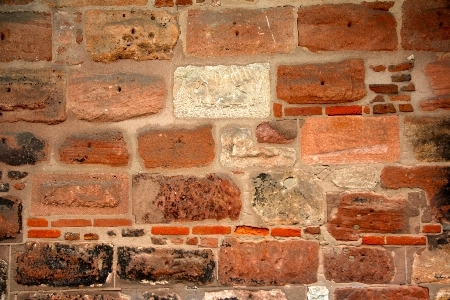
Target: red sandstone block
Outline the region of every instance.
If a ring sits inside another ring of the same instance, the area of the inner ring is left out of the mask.
[[[265,228],[260,228],[248,226],[237,226],[234,233],[236,234],[247,235],[266,236],[269,234],[269,229]]]
[[[84,240],[99,240],[99,235],[95,233],[86,233],[88,234],[84,234]]]
[[[191,233],[196,234],[208,235],[211,234],[230,234],[231,232],[231,227],[229,226],[194,226]]]
[[[60,220],[53,221],[51,222],[51,226],[54,227],[83,227],[92,226],[92,221],[88,219],[58,219]]]
[[[186,240],[186,244],[189,245],[197,245],[198,243],[198,239],[197,237],[193,237],[191,238],[187,238]]]
[[[44,218],[31,218],[27,219],[27,226],[30,227],[47,227],[48,225],[48,220]]]
[[[362,239],[362,244],[369,245],[382,245],[386,244],[385,240],[385,236],[363,236]]]
[[[442,225],[440,224],[424,224],[422,228],[422,233],[441,233],[442,231]]]
[[[189,229],[188,227],[184,227],[178,226],[180,227],[174,226],[153,226],[151,230],[151,233],[157,235],[188,235],[189,233]]]
[[[273,105],[273,111],[274,117],[278,118],[282,118],[283,116],[282,105],[283,104],[275,103]]]
[[[94,222],[94,226],[97,227],[113,227],[128,226],[132,226],[132,220],[130,219],[95,219]]]
[[[411,104],[399,104],[398,107],[399,107],[399,111],[402,112],[413,112],[414,110],[414,109]]]
[[[201,238],[200,242],[200,246],[202,247],[217,248],[219,243],[218,242],[218,238]]]
[[[285,237],[300,237],[301,235],[301,229],[299,228],[272,228],[271,233],[272,236]]]
[[[361,115],[362,113],[362,106],[358,105],[353,105],[355,106],[340,106],[326,107],[325,110],[326,114],[331,116],[336,115]]]
[[[386,244],[389,245],[426,245],[426,237],[422,236],[386,236]]]
[[[308,227],[304,229],[304,232],[310,234],[320,234],[321,232],[321,231],[320,227]]]
[[[59,230],[29,230],[28,233],[28,238],[57,238],[61,236],[61,231]]]
[[[307,116],[318,115],[322,115],[322,108],[320,107],[287,107],[284,112],[286,117],[291,116]]]

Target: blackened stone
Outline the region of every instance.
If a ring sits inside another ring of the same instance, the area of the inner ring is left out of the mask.
[[[22,201],[18,198],[11,196],[0,197],[0,241],[7,239],[13,239],[19,236],[22,230]]]
[[[450,231],[445,231],[441,234],[437,235],[427,235],[427,241],[428,249],[431,250],[444,248],[445,246],[450,244]]]
[[[144,229],[122,229],[122,237],[139,237],[144,235]]]
[[[7,277],[8,265],[5,261],[0,259],[0,299],[6,299],[7,285]]]
[[[154,245],[165,245],[167,244],[167,240],[164,238],[151,237],[151,240]]]
[[[179,296],[179,295],[175,293],[157,294],[156,294],[152,292],[145,292],[142,296],[144,300],[182,300]]]
[[[8,171],[8,178],[10,179],[17,180],[22,179],[28,176],[28,172],[12,171]]]
[[[44,293],[46,292],[38,293],[21,295],[19,294],[17,299],[20,300],[127,300],[131,299],[126,296],[128,295],[122,295],[118,292],[104,291],[106,292],[87,292],[80,291],[76,292],[62,292]]]
[[[107,232],[108,236],[112,236],[110,237],[115,236],[116,236],[116,233],[113,231],[111,230]]]
[[[10,188],[9,183],[0,183],[0,192],[8,192]]]
[[[47,155],[46,152],[46,141],[37,137],[33,134],[29,132],[22,132],[20,133],[6,133],[0,134],[0,161],[8,165],[17,166],[29,164],[32,165],[36,164],[38,161],[45,160]]]

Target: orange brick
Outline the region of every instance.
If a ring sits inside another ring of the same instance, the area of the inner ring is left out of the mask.
[[[187,227],[167,226],[153,226],[151,232],[152,234],[159,235],[188,235],[189,233],[189,228]]]
[[[273,109],[274,117],[278,118],[282,118],[283,116],[282,109],[282,105],[278,103],[274,103],[273,105]]]
[[[51,224],[52,227],[83,227],[92,226],[92,221],[87,219],[60,219],[56,221],[52,221]]]
[[[285,115],[286,116],[307,116],[318,115],[322,115],[322,108],[320,107],[288,107],[284,109]]]
[[[24,183],[16,183],[15,185],[14,183],[14,188],[18,190],[23,190],[26,186],[26,184]]]
[[[57,238],[61,236],[61,231],[59,230],[29,230],[28,233],[28,238]]]
[[[362,113],[362,106],[358,105],[353,105],[351,106],[338,106],[326,107],[325,110],[326,114],[331,116],[336,115],[361,115]]]
[[[218,238],[201,238],[200,242],[200,246],[205,247],[214,248],[218,247]]]
[[[442,231],[442,226],[439,224],[425,224],[422,228],[422,233],[441,233]]]
[[[321,232],[321,231],[320,227],[308,227],[307,228],[306,227],[304,231],[305,233],[314,234],[320,234]]]
[[[362,240],[362,244],[371,245],[384,245],[385,243],[385,237],[383,236],[363,236]]]
[[[386,236],[386,244],[391,245],[426,245],[426,237],[422,236]]]
[[[128,226],[132,226],[132,220],[130,219],[95,219],[94,222],[94,226],[99,227],[111,227]]]
[[[176,245],[180,245],[184,243],[184,239],[180,238],[175,238],[170,240],[172,244]]]
[[[411,95],[409,94],[403,94],[399,95],[396,95],[390,96],[390,100],[393,101],[411,101]]]
[[[31,218],[27,219],[27,226],[32,227],[47,227],[48,225],[48,221],[44,218]]]
[[[98,234],[92,233],[86,233],[88,234],[84,234],[84,240],[99,240],[99,238]]]
[[[187,238],[186,243],[188,245],[197,245],[198,243],[198,239],[197,237],[193,237],[191,238]]]
[[[413,112],[414,110],[411,104],[399,104],[398,107],[399,107],[399,111],[402,112]]]
[[[267,236],[269,233],[269,229],[265,228],[260,228],[248,226],[237,226],[234,233],[236,234],[247,235],[248,235]]]
[[[205,235],[210,234],[230,234],[231,232],[231,227],[229,226],[195,226],[192,231],[193,234],[201,234]]]
[[[370,106],[364,106],[364,113],[366,114],[370,114]]]
[[[272,228],[271,233],[272,236],[287,237],[300,237],[301,235],[301,229],[297,228]]]

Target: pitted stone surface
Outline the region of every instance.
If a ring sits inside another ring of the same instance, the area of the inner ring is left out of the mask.
[[[7,291],[8,270],[8,264],[4,260],[0,259],[0,298],[1,300],[5,300],[6,299]]]
[[[373,167],[369,166],[356,166],[354,167],[342,168],[331,171],[331,177],[332,181],[336,186],[341,187],[357,189],[374,189],[377,183],[377,169]]]
[[[141,224],[149,223],[149,224],[173,222],[177,222],[200,221],[210,219],[220,220],[228,218],[232,220],[238,220],[242,204],[240,197],[240,189],[234,184],[232,180],[223,175],[214,174],[210,174],[205,177],[181,176],[156,176],[148,174],[139,174],[134,176],[133,181],[133,214],[136,218],[136,223]]]
[[[73,287],[97,285],[96,286],[105,284],[112,271],[113,249],[112,245],[102,244],[71,244],[49,243],[34,243],[30,242],[25,245],[25,251],[16,253],[16,280],[18,284],[25,285],[41,285]]]
[[[329,298],[328,299],[329,292],[326,286],[310,286],[308,287],[307,298],[309,300],[328,300]]]
[[[235,65],[227,66],[220,65],[216,66],[194,66],[180,67],[175,70],[173,91],[174,99],[174,113],[177,118],[264,118],[269,116],[270,112],[270,93],[269,64],[252,64],[244,66],[239,66]]]
[[[359,300],[363,299],[368,300],[378,300],[382,299],[397,300],[408,300],[412,299],[417,300],[430,300],[428,288],[424,287],[416,286],[403,286],[397,287],[393,287],[389,287],[359,288],[340,288],[336,289],[334,294],[335,300]],[[447,298],[441,300],[447,300]]]
[[[156,293],[152,291],[153,292],[144,292],[142,296],[143,300],[182,300],[180,296],[178,294],[174,293],[166,293],[162,292],[160,293],[156,292]]]
[[[164,11],[97,11],[93,10],[86,12],[86,46],[95,61],[112,62],[121,59],[148,60],[157,59],[171,59],[173,55],[173,48],[177,42],[180,31],[178,27],[178,23],[177,16]]]
[[[265,222],[272,225],[278,224],[318,225],[324,222],[324,202],[323,192],[318,180],[312,175],[300,171],[293,173],[262,173],[252,179],[253,183],[253,192],[252,205],[256,213],[260,215]]]
[[[412,278],[414,282],[418,284],[429,283],[450,284],[450,244],[445,244],[433,249],[426,249],[422,252],[415,256],[412,271]]]
[[[286,296],[281,290],[277,289],[265,291],[262,290],[258,291],[234,290],[227,290],[216,292],[206,292],[203,300],[222,300],[226,299],[249,300],[287,300]]]
[[[19,300],[130,300],[130,297],[121,293],[108,291],[102,292],[98,292],[81,291],[77,292],[62,292],[44,293],[46,292],[27,294],[19,294],[17,298]]]
[[[22,230],[22,209],[23,207],[22,202],[19,198],[12,196],[2,196],[0,199],[0,241],[7,241],[14,238],[18,237]]]
[[[40,161],[47,160],[47,142],[42,139],[29,132],[20,132],[18,133],[0,133],[0,162],[12,166],[33,165]]]
[[[450,299],[450,288],[441,288],[438,292],[436,296],[436,300],[446,300]]]
[[[285,167],[294,166],[296,159],[296,153],[295,149],[282,147],[262,147],[254,145],[252,135],[250,130],[246,128],[234,128],[236,127],[225,130],[221,135],[222,151],[220,158],[221,163],[226,167],[235,168],[245,168],[254,166],[267,167]]]
[[[119,247],[118,252],[117,274],[122,280],[133,281],[150,282],[163,284],[184,283],[192,282],[201,285],[210,284],[214,278],[215,266],[214,256],[211,250],[192,250],[143,248]]]

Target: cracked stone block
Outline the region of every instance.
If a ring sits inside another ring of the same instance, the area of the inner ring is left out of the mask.
[[[286,295],[281,290],[277,289],[273,289],[266,291],[262,290],[258,291],[240,290],[227,290],[215,292],[206,292],[203,300],[219,300],[226,299],[249,300],[287,300]]]
[[[22,226],[22,210],[23,208],[22,201],[18,198],[14,196],[2,196],[0,199],[0,242],[16,241],[17,238],[21,238]]]
[[[373,167],[369,166],[353,166],[355,167],[342,168],[331,171],[331,177],[332,181],[336,186],[340,187],[356,189],[374,189],[377,183],[377,169]]]

